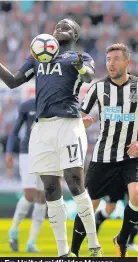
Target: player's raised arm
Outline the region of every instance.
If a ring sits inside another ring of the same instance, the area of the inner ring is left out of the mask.
[[[19,70],[14,74],[11,73],[4,65],[0,64],[0,77],[7,86],[11,89],[15,88],[30,80],[33,77],[34,73],[33,64],[33,60],[32,56],[29,56],[26,60],[24,64],[21,68],[20,70]]]
[[[88,83],[90,83],[93,79],[95,71],[94,66],[94,62],[91,57],[87,54],[87,55],[78,54],[78,58],[74,61],[72,63],[78,71],[81,76],[82,81]]]
[[[11,89],[15,88],[15,87],[19,86],[24,83],[26,82],[26,78],[24,74],[19,71],[18,71],[13,75],[6,67],[1,64],[0,65],[0,77],[7,86]]]

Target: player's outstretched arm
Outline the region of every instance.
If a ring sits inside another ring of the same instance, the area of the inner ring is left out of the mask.
[[[22,72],[18,71],[13,75],[6,67],[1,64],[0,65],[0,77],[7,86],[11,89],[12,89],[19,86],[24,83],[26,82],[26,77]]]
[[[84,61],[83,56],[80,54],[78,54],[78,58],[74,61],[72,63],[74,66],[78,71],[81,76],[82,81],[88,83],[89,83],[93,80],[94,74],[94,68],[92,66],[90,61]]]

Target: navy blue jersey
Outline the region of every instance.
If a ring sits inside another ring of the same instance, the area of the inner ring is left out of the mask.
[[[41,63],[33,58],[31,55],[28,57],[24,64],[21,68],[20,71],[26,75],[27,81],[35,75],[36,81],[36,118],[48,118],[56,116],[60,117],[71,118],[75,118],[80,117],[80,112],[79,108],[78,95],[80,87],[82,83],[81,77],[78,72],[75,68],[71,63],[77,56],[77,52],[71,51],[67,51],[63,53],[61,53],[50,63]],[[84,53],[82,55],[84,60],[84,64],[89,63],[94,69],[94,62],[89,54]]]
[[[31,130],[32,125],[35,119],[35,113],[36,115],[35,106],[35,99],[31,99],[27,101],[23,103],[22,103],[19,109],[18,117],[16,121],[13,129],[11,133],[8,138],[6,152],[12,153],[14,150],[15,145],[18,134],[23,124],[25,124],[25,129],[24,136],[21,140],[20,138],[20,153],[28,153],[28,147]]]

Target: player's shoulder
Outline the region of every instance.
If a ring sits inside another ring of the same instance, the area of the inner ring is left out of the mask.
[[[76,52],[82,55],[83,59],[83,60],[85,64],[91,66],[95,71],[95,63],[93,59],[90,54],[89,54],[85,52]]]
[[[31,62],[35,62],[36,61],[31,54],[28,54],[27,59],[26,57],[26,62],[31,61]]]
[[[130,74],[130,78],[129,76],[131,82],[138,82],[138,77]]]
[[[104,84],[106,82],[110,82],[109,77],[107,76],[102,78],[101,78],[93,82],[92,84],[98,86],[98,84]]]
[[[27,69],[35,65],[35,61],[38,61],[36,60],[35,60],[31,54],[28,54],[28,55],[25,60],[23,64],[19,70],[20,71],[24,73],[26,70]]]
[[[82,52],[76,51],[77,54],[81,54],[82,55],[84,59],[88,59],[93,60],[91,56],[91,55],[86,52]]]
[[[64,55],[68,56],[81,54],[83,57],[84,58],[88,58],[92,59],[92,58],[88,53],[80,51],[74,50],[76,51],[70,50],[72,51],[68,51],[64,54],[62,55],[66,56]]]

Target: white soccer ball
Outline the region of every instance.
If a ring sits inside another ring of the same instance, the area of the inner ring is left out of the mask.
[[[59,44],[55,37],[49,34],[41,34],[37,36],[32,40],[30,47],[30,50],[33,57],[40,62],[50,62],[58,55],[59,51]]]

